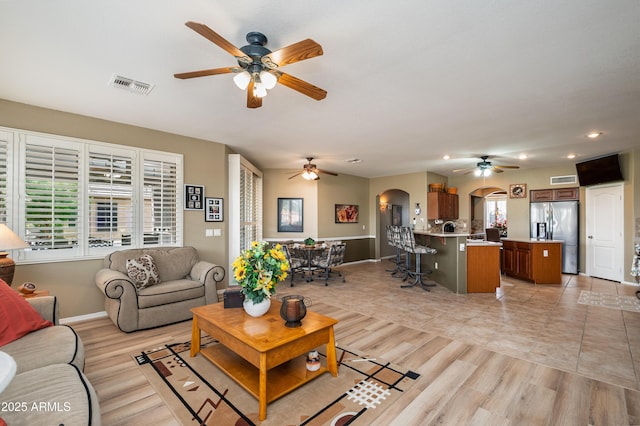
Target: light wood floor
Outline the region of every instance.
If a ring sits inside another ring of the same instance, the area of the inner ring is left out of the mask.
[[[426,292],[419,288],[399,289],[400,282],[384,271],[392,266],[389,261],[343,266],[347,282],[333,281],[326,288],[323,282],[297,282],[292,289],[287,283],[278,285],[278,295],[301,294],[312,300],[311,309],[340,320],[336,327],[336,343],[400,364],[421,374],[416,384],[378,418],[376,425],[434,425],[623,425],[640,424],[640,313],[577,303],[582,290],[608,294],[634,295],[636,288],[607,281],[572,275],[563,276],[563,285],[535,285],[503,277],[502,288],[505,295],[485,294],[456,295],[441,286]],[[176,425],[172,416],[138,370],[131,358],[134,352],[165,343],[190,340],[190,322],[129,334],[122,333],[106,318],[72,324],[85,343],[87,361],[85,372],[98,393],[104,425]]]

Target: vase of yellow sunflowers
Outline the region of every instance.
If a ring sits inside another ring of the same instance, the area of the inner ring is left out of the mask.
[[[253,241],[249,249],[244,250],[235,260],[232,265],[235,280],[241,287],[241,291],[244,296],[243,308],[250,315],[256,317],[263,315],[269,310],[271,303],[271,296],[276,293],[276,284],[286,279],[289,266],[284,252],[280,244],[270,247],[269,243]]]

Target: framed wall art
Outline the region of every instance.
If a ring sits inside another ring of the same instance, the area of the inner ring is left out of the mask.
[[[511,184],[509,188],[509,197],[512,198],[526,198],[527,196],[526,188],[526,184]]]
[[[396,204],[392,205],[392,225],[395,226],[402,226],[402,205],[394,205]]]
[[[277,232],[303,232],[303,198],[278,198],[278,215]]]
[[[224,217],[223,212],[223,198],[211,197],[205,197],[204,201],[205,211],[205,222],[223,222]]]
[[[359,205],[345,204],[335,204],[335,223],[358,223],[359,209]]]
[[[204,210],[204,186],[200,185],[195,185],[185,184],[184,187],[185,198],[184,203],[184,210]]]

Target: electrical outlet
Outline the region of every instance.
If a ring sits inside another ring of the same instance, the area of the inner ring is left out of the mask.
[[[462,252],[466,251],[465,250],[465,245],[464,243],[460,243],[459,247],[459,251]]]
[[[543,257],[548,257],[549,255],[548,250],[544,249],[546,250],[543,250]]]
[[[208,237],[213,237],[214,235],[214,230],[212,229],[206,229],[205,232],[205,236]]]

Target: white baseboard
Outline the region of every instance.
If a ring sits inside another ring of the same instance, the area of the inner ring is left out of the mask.
[[[93,313],[71,317],[63,318],[62,317],[59,321],[60,324],[69,324],[87,320],[102,318],[107,317],[106,311],[101,311]]]

